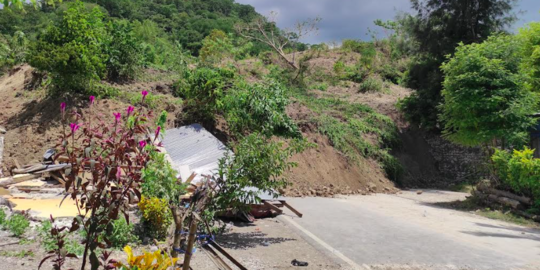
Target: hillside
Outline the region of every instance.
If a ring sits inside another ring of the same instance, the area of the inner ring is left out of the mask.
[[[287,114],[300,127],[303,136],[317,146],[291,157],[299,166],[284,174],[292,185],[284,190],[285,194],[291,196],[331,196],[335,194],[368,194],[374,192],[396,192],[396,183],[390,180],[376,156],[371,157],[352,153],[348,148],[337,148],[332,139],[332,134],[322,130],[326,124],[320,121],[322,116],[326,117],[347,118],[347,108],[356,104],[373,109],[373,116],[388,117],[389,122],[394,123],[400,141],[404,137],[409,126],[403,119],[396,106],[396,102],[410,94],[410,90],[390,83],[380,92],[359,92],[359,83],[345,80],[336,85],[323,90],[308,87],[305,91],[291,90],[291,102],[287,108]],[[61,125],[58,113],[60,103],[65,100],[61,98],[52,98],[46,95],[46,87],[32,86],[36,75],[31,67],[24,65],[14,69],[0,79],[0,106],[7,108],[0,113],[0,124],[6,127],[3,171],[7,172],[16,167],[16,161],[20,164],[29,164],[39,162],[46,149],[54,147],[57,143],[57,137],[61,130]],[[111,85],[119,91],[116,97],[99,100],[93,110],[98,114],[106,114],[112,111],[121,111],[140,95],[140,90],[149,90],[152,102],[149,106],[156,112],[166,110],[169,114],[168,127],[177,126],[182,118],[182,102],[173,95],[174,74],[153,70],[147,70],[144,80],[125,84]],[[427,171],[431,170],[432,175],[440,176],[430,157],[423,163],[419,163],[422,156],[431,155],[429,146],[424,140],[425,149],[417,150],[413,154],[402,151],[400,145],[392,151],[405,166],[404,181],[405,186],[422,186],[418,180]],[[324,73],[329,76],[335,76],[333,66],[341,59],[357,59],[361,56],[357,53],[338,50],[330,50],[309,60],[310,70]],[[239,63],[240,68],[239,73],[249,77],[253,83],[261,80],[252,74],[268,74],[268,70],[250,60]],[[363,133],[361,138],[374,147],[379,147],[382,134],[381,131]],[[82,114],[88,113],[85,102],[75,98],[67,101],[68,108],[73,108]],[[324,104],[316,104],[320,102],[343,103],[334,105]],[[252,66],[257,66],[260,70],[254,71]],[[227,129],[219,134],[228,134]],[[411,136],[418,141],[419,137]],[[421,172],[414,168],[422,168]],[[216,125],[215,130],[221,129]],[[430,178],[423,181],[430,182]]]

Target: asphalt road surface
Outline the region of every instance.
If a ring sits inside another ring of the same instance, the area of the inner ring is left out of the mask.
[[[447,209],[432,205],[436,202],[460,200],[465,198],[466,194],[440,191],[424,191],[420,196],[413,191],[407,191],[397,195],[386,195],[358,196],[338,198],[301,198],[287,199],[289,203],[304,214],[304,218],[296,218],[291,215],[285,215],[280,218],[285,221],[315,247],[329,254],[347,268],[356,269],[491,269],[497,270],[524,269],[540,269],[540,230],[524,227],[489,219],[470,213]]]

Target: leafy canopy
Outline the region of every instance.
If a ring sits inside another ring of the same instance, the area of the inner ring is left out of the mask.
[[[453,53],[458,43],[468,44],[482,42],[494,33],[503,32],[515,19],[512,9],[517,0],[411,0],[412,7],[416,14],[412,16],[406,16],[402,18],[403,25],[418,48],[411,65],[405,81],[407,86],[416,90],[412,96],[405,99],[402,107],[410,120],[431,129],[436,129],[439,122],[437,118],[439,112],[437,107],[441,101],[441,95],[443,75],[439,67],[446,60],[446,56]]]
[[[76,1],[64,12],[61,21],[49,27],[45,33],[39,37],[37,42],[31,49],[29,59],[31,65],[41,70],[49,72],[57,88],[66,91],[84,91],[86,87],[104,76],[106,65],[105,61],[107,57],[102,48],[102,44],[105,40],[106,36],[106,29],[103,20],[104,14],[97,8],[93,8],[90,12],[82,2]]]
[[[445,75],[443,95],[444,102],[440,107],[442,112],[441,117],[445,124],[444,129],[445,136],[457,143],[473,146],[490,143],[495,139],[517,144],[525,142],[527,129],[533,123],[528,114],[534,111],[535,99],[531,93],[523,87],[524,76],[520,72],[520,43],[511,36],[500,35],[489,38],[485,43],[466,45],[461,43],[457,49],[455,54],[447,63],[443,64],[442,69]]]

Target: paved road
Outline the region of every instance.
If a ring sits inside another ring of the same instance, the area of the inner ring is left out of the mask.
[[[464,198],[465,194],[461,193],[434,191],[428,191],[419,196],[414,192],[404,192],[399,195],[385,195],[359,196],[329,199],[325,198],[306,198],[288,199],[289,203],[305,214],[303,218],[294,218],[288,215],[283,217],[310,242],[321,249],[332,250],[336,258],[352,268],[367,269],[496,269],[504,270],[517,269],[540,269],[540,230],[517,226],[467,213],[436,207],[430,203],[441,201],[450,201]]]

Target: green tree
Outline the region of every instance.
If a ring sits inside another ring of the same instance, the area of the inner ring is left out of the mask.
[[[10,68],[16,65],[24,62],[27,52],[28,44],[28,40],[23,32],[18,31],[12,36],[4,36],[0,35],[0,74],[3,68]]]
[[[411,20],[412,25],[407,28],[418,45],[418,52],[410,68],[406,81],[406,85],[416,90],[414,94],[405,100],[403,108],[410,119],[429,128],[435,128],[438,123],[437,119],[438,111],[436,106],[441,102],[441,95],[443,75],[439,68],[446,59],[446,55],[453,54],[458,43],[468,44],[481,42],[494,33],[504,31],[516,18],[511,12],[516,0],[411,0],[412,8],[416,11],[415,20]]]
[[[528,89],[536,92],[540,92],[540,23],[536,22],[533,22],[520,29],[518,36],[522,40],[523,55],[524,59],[522,67],[523,72],[529,75],[527,85]]]
[[[283,176],[283,173],[297,165],[296,163],[289,161],[290,157],[295,154],[301,152],[311,145],[302,139],[297,139],[290,141],[286,147],[282,141],[274,141],[270,140],[265,136],[256,132],[242,138],[239,142],[232,145],[234,151],[234,155],[227,155],[220,161],[218,173],[215,176],[219,191],[210,205],[210,211],[222,211],[231,208],[235,210],[241,209],[245,209],[246,204],[259,203],[261,193],[266,194],[270,194],[275,196],[279,195],[279,189],[284,188],[289,184]]]
[[[29,57],[29,61],[31,65],[41,70],[49,72],[57,89],[61,91],[77,91],[82,92],[90,85],[104,76],[106,67],[106,61],[107,57],[102,48],[103,43],[106,38],[106,29],[103,22],[104,15],[97,7],[89,11],[82,2],[76,1],[63,13],[61,21],[48,28],[45,34],[41,35],[36,43],[31,49]]]
[[[135,76],[143,66],[144,62],[143,48],[140,41],[135,35],[132,27],[129,21],[123,20],[119,21],[113,21],[109,26],[109,32],[110,34],[104,50],[108,57],[106,62],[107,68],[108,78],[114,80],[133,79]]]
[[[457,48],[454,56],[446,63],[442,67],[445,77],[444,83],[443,98],[441,119],[445,123],[443,132],[445,136],[457,143],[470,146],[481,145],[486,146],[496,146],[500,143],[504,147],[510,145],[521,145],[527,140],[527,130],[534,121],[528,116],[535,108],[535,96],[523,86],[524,75],[520,73],[520,42],[512,36],[499,35],[490,38],[483,43],[466,45],[462,43]]]
[[[233,57],[232,53],[233,45],[226,33],[220,30],[213,30],[202,42],[202,47],[199,53],[199,57],[203,63],[214,64],[220,63],[224,59]]]

